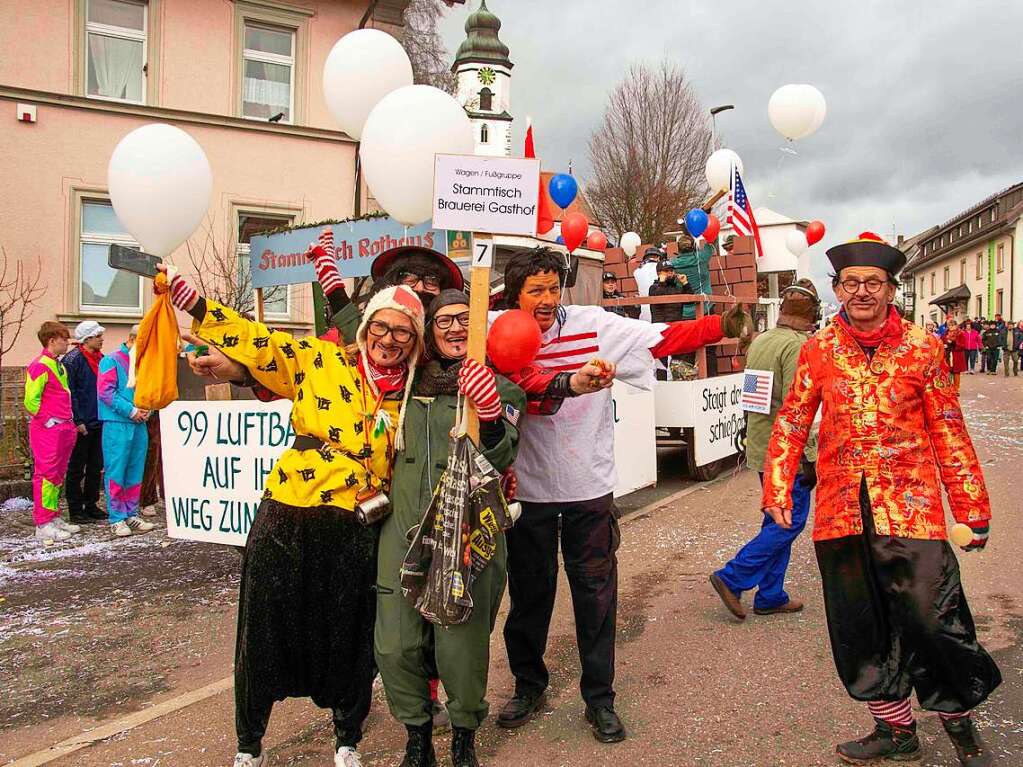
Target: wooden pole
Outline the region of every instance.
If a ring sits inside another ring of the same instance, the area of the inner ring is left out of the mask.
[[[470,275],[470,304],[467,349],[467,356],[484,364],[486,355],[486,338],[488,326],[489,297],[490,289],[490,272],[494,256],[494,241],[491,235],[474,233],[472,239],[472,257]],[[468,414],[467,433],[475,443],[479,444],[479,420],[474,408],[470,404]]]
[[[264,320],[265,313],[264,306],[264,294],[262,288],[256,288],[255,293],[255,317],[256,321],[262,323]]]

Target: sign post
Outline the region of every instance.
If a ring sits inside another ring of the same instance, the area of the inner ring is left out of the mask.
[[[494,262],[494,234],[515,234],[535,236],[536,230],[540,164],[536,159],[493,158],[468,155],[436,155],[435,163],[433,225],[440,229],[472,232],[470,284],[470,322],[468,330],[468,356],[482,363],[485,359],[490,285],[490,270]],[[470,406],[467,431],[473,441],[479,443],[479,423],[474,409]]]

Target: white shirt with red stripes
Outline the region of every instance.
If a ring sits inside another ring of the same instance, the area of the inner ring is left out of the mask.
[[[554,416],[531,415],[523,420],[517,459],[514,466],[518,479],[517,499],[530,502],[568,502],[594,499],[612,492],[617,484],[613,449],[614,431],[611,391],[604,391],[567,399]],[[659,343],[668,325],[626,318],[593,306],[565,306],[566,320],[553,326],[545,334],[535,364],[558,371],[574,372],[595,357],[617,364],[616,379],[643,389],[652,388],[654,378],[650,348]],[[490,313],[493,320],[499,313]]]

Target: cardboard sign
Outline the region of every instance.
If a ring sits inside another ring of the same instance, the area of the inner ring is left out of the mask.
[[[433,222],[438,228],[480,233],[536,235],[540,165],[539,160],[439,154],[435,159],[434,200]]]
[[[250,243],[250,268],[253,288],[268,288],[282,285],[312,283],[316,281],[316,275],[311,262],[304,256],[311,243],[315,243],[323,230],[332,228],[340,275],[345,278],[369,276],[373,260],[382,253],[396,247],[416,245],[447,254],[447,233],[434,228],[429,222],[409,228],[386,216],[345,223],[303,228],[278,234],[252,236]]]
[[[638,388],[616,380],[612,387],[612,400],[614,431],[614,450],[617,479],[614,496],[618,497],[642,488],[657,484],[657,450],[656,446],[654,392]]]
[[[739,452],[741,434],[745,425],[745,415],[742,408],[744,373],[730,375],[688,382],[693,388],[693,421],[696,465],[701,466]]]
[[[266,479],[278,457],[293,443],[295,435],[290,422],[291,401],[266,403],[251,401],[196,402],[177,401],[161,411],[160,421],[168,536],[176,538],[239,546],[244,546],[263,494]]]

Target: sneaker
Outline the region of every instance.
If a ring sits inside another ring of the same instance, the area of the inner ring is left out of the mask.
[[[81,528],[79,525],[67,522],[61,517],[57,517],[52,521],[56,526],[71,534],[73,534],[81,532]]]
[[[149,522],[143,520],[136,516],[130,516],[125,521],[126,525],[130,528],[131,532],[136,534],[148,532],[154,529],[155,525]]]
[[[236,754],[232,767],[261,767],[264,761],[264,756],[262,755],[255,757],[246,753],[240,752]]]
[[[359,753],[354,748],[342,746],[338,749],[335,755],[334,762],[335,767],[363,767]]]
[[[117,537],[127,537],[132,535],[132,531],[125,520],[121,520],[111,525],[111,534]]]
[[[892,761],[914,761],[920,758],[922,752],[920,742],[916,733],[916,722],[908,727],[895,727],[881,720],[875,719],[876,725],[874,731],[860,739],[839,744],[836,748],[837,755],[848,764],[865,765],[885,760]]]
[[[155,517],[157,514],[155,507],[156,506],[151,505],[141,508],[140,513],[142,516],[149,517]]]
[[[993,757],[987,749],[976,730],[971,717],[965,716],[950,720],[943,720],[943,725],[956,750],[960,764],[964,767],[988,767],[994,764]]]
[[[36,526],[35,533],[35,538],[42,541],[46,544],[67,540],[71,537],[71,533],[56,525],[54,521],[42,525]]]

